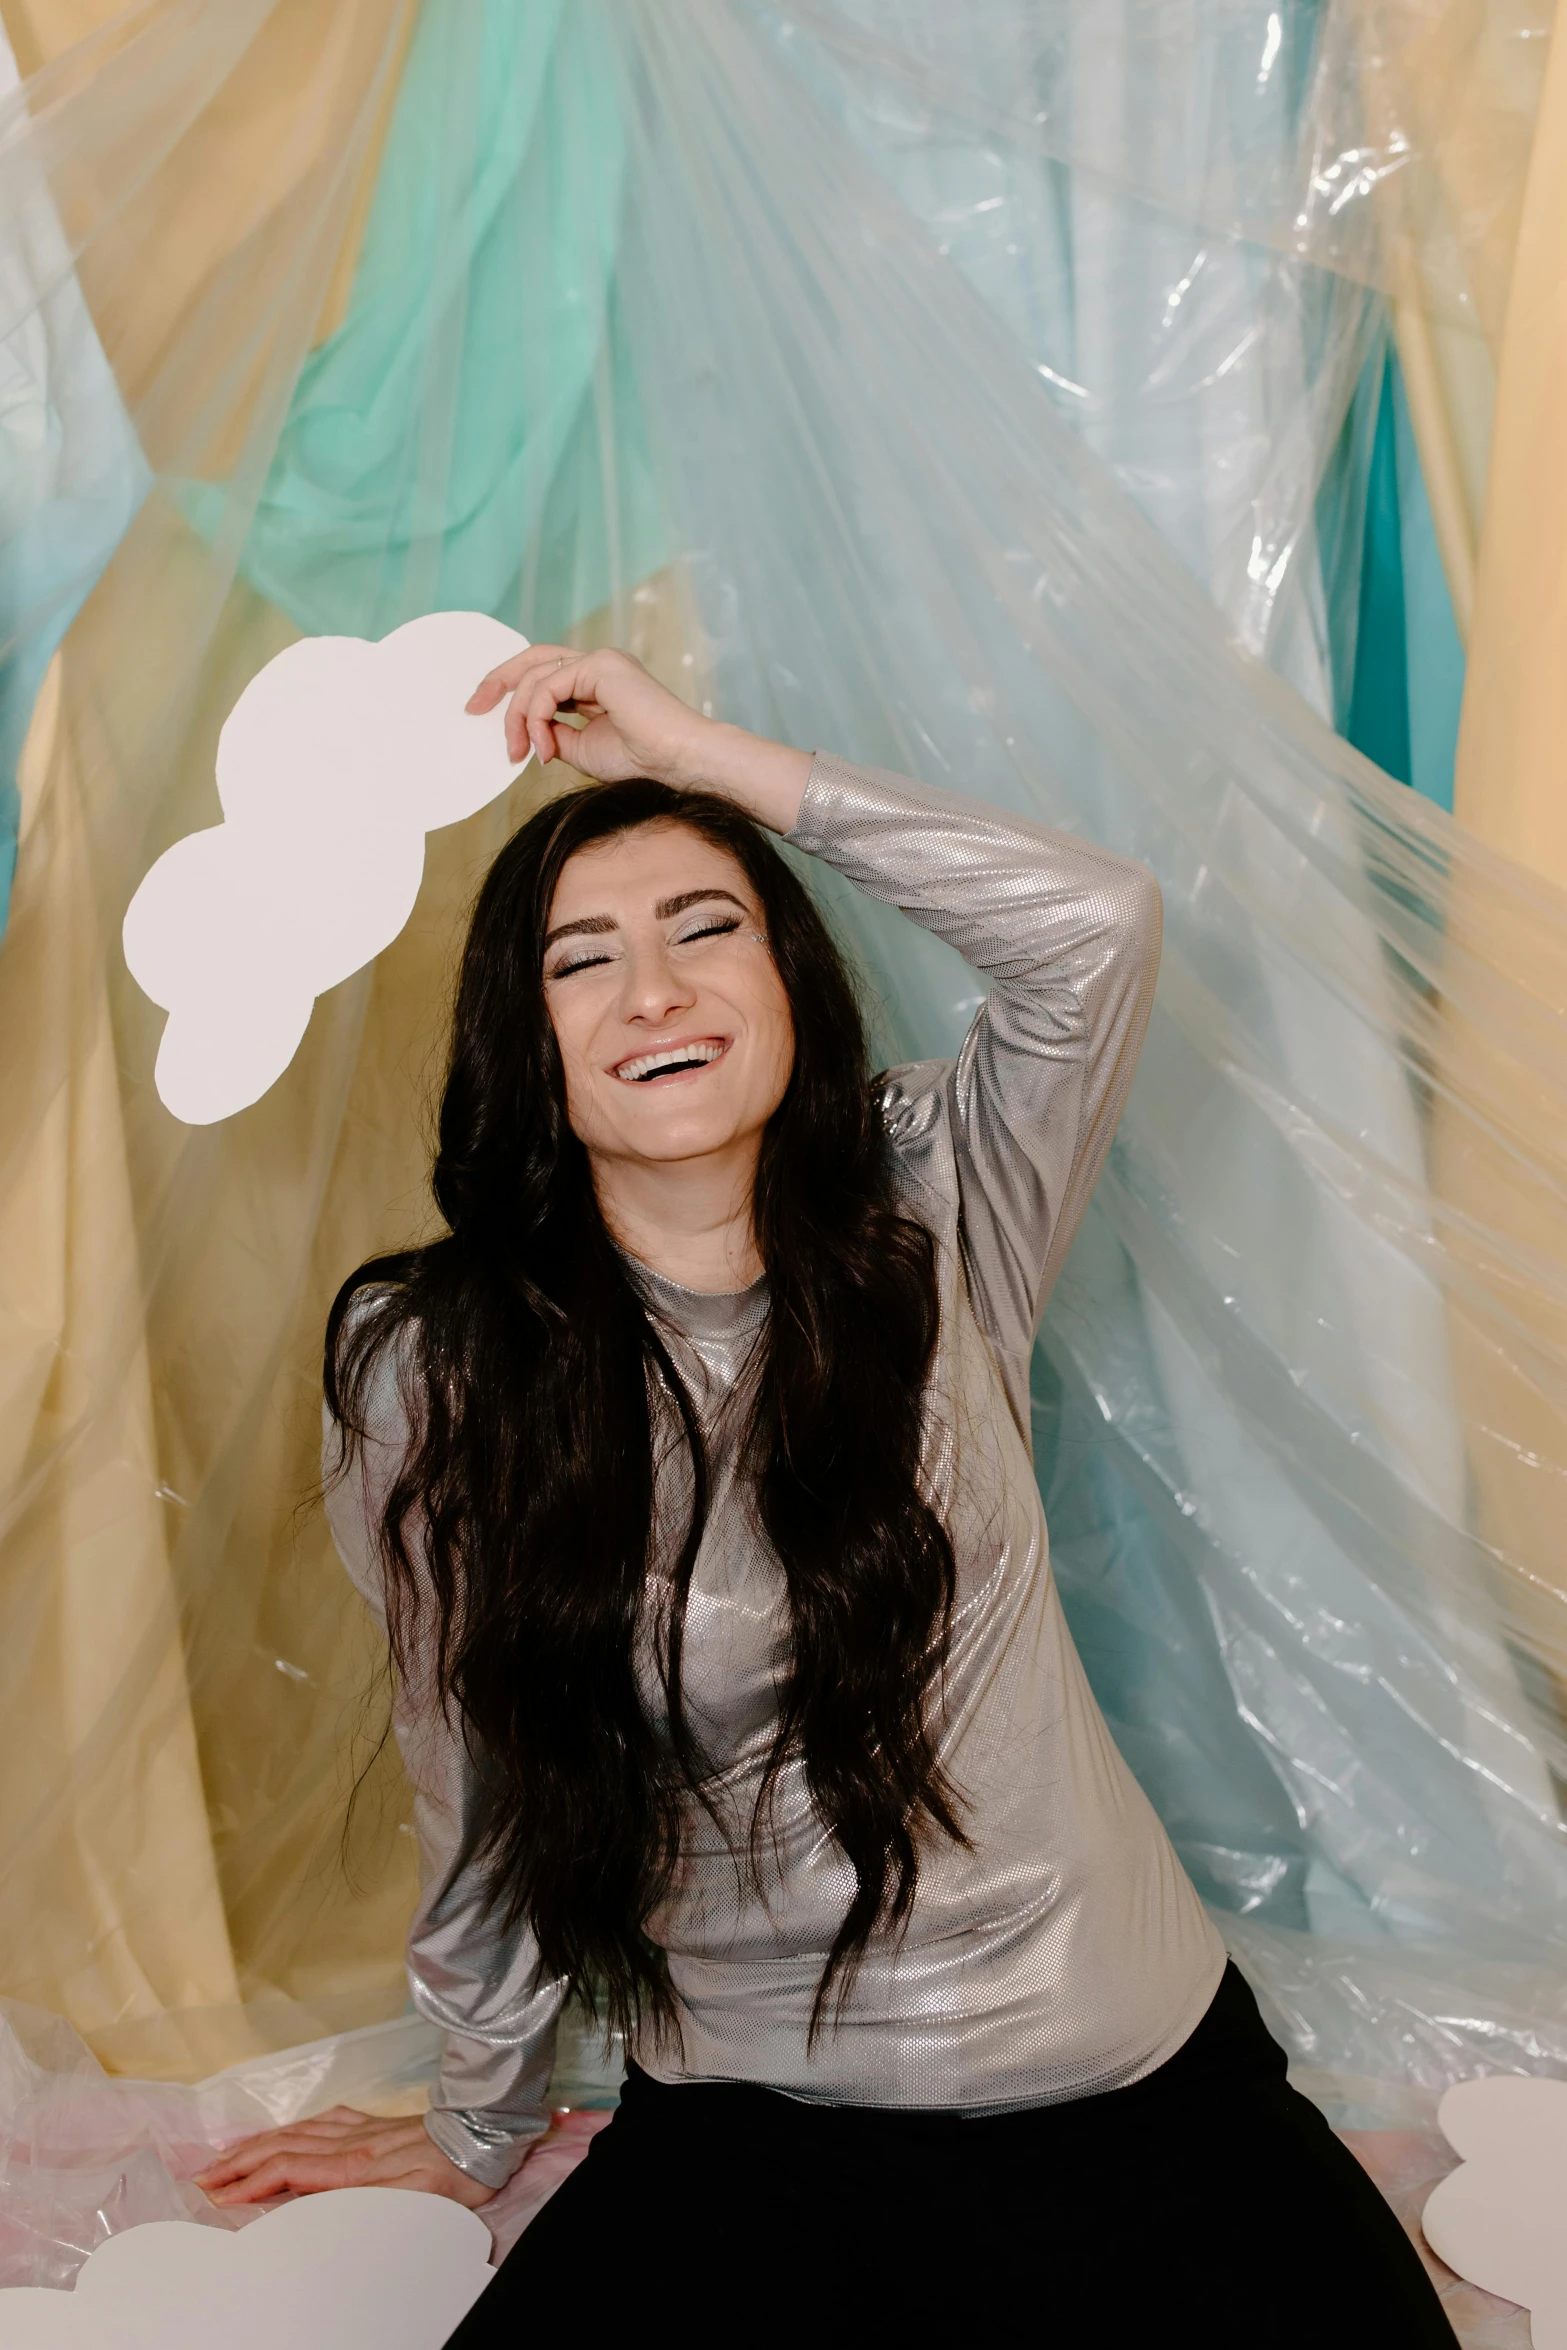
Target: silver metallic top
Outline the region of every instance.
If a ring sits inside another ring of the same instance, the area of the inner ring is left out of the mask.
[[[1063,2100],[1131,2083],[1176,2051],[1215,1994],[1225,1954],[1152,1809],[1107,1733],[1063,1621],[1029,1449],[1028,1370],[1037,1321],[1112,1137],[1148,1019],[1161,937],[1158,889],[1142,866],[1010,815],[818,755],[792,840],[958,948],[992,983],[957,1061],[906,1066],[883,1079],[882,1103],[903,1202],[937,1237],[942,1326],[927,1396],[924,1475],[952,1539],[959,1583],[936,1743],[962,1801],[970,1850],[932,1836],[906,1928],[872,1938],[840,2020],[806,2041],[815,1988],[855,1885],[851,1868],[812,1807],[799,1762],[784,1767],[760,1883],[696,1806],[670,1893],[647,1925],[667,1957],[680,2008],[681,2046],[639,2048],[638,2061],[663,2080],[737,2078],[833,2102],[986,2112]],[[414,2003],[449,2035],[428,2129],[451,2159],[482,2182],[501,2184],[542,2129],[561,1986],[536,1980],[535,1948],[488,1921],[464,1843],[472,1777],[460,1742],[417,1687],[400,1692],[394,1726],[415,1791],[423,1891],[408,1945]],[[693,1729],[746,1823],[771,1742],[788,1626],[781,1574],[733,1486],[746,1360],[768,1311],[765,1282],[733,1295],[696,1294],[639,1267],[635,1274],[697,1402],[713,1467],[711,1511],[689,1594],[684,1685]],[[328,1501],[339,1552],[372,1607],[380,1602],[373,1527],[405,1434],[391,1372],[380,1378],[363,1466]]]

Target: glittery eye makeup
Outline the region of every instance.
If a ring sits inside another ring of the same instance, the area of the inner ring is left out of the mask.
[[[601,950],[583,952],[565,956],[545,970],[544,976],[547,981],[563,978],[579,971],[605,965],[616,959],[610,952]]]
[[[671,919],[697,900],[723,899],[736,906],[738,911],[704,913],[675,932],[667,941],[670,948],[684,947],[737,934],[751,918],[727,890],[704,890],[685,893],[654,908],[656,919]],[[606,934],[619,935],[619,926],[608,917],[589,917],[569,928],[583,943],[566,948],[555,961],[546,963],[543,976],[547,984],[585,970],[604,967],[618,959],[620,949],[609,944]],[[760,939],[765,934],[754,930],[752,935]],[[546,940],[546,954],[553,941]],[[596,943],[602,936],[607,943]]]
[[[684,946],[708,939],[733,935],[738,931],[741,925],[741,916],[734,915],[709,919],[694,927],[683,929],[670,941],[671,945]]]

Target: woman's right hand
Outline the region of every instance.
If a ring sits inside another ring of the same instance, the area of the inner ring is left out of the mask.
[[[811,755],[698,714],[656,681],[636,658],[610,647],[587,653],[555,645],[538,645],[512,657],[483,678],[466,706],[471,714],[484,715],[510,694],[505,736],[511,757],[520,762],[531,747],[543,765],[557,758],[599,783],[647,777],[674,787],[717,792],[781,834],[794,829],[811,767]],[[566,722],[572,714],[587,721],[580,729]]]
[[[522,760],[530,748],[544,765],[557,757],[599,782],[644,777],[679,785],[699,762],[693,746],[714,725],[657,682],[636,658],[610,647],[589,653],[556,645],[534,645],[509,659],[483,678],[466,707],[481,716],[510,694],[505,724],[508,751],[514,760]],[[580,730],[561,721],[562,711],[588,720]]]
[[[495,2191],[468,2177],[438,2149],[418,2116],[381,2119],[340,2105],[312,2119],[249,2137],[229,2149],[196,2178],[194,2183],[217,2205],[257,2202],[286,2193],[305,2194],[352,2186],[385,2186],[442,2194],[475,2210],[491,2200]]]

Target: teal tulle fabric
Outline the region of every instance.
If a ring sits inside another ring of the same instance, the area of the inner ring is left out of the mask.
[[[305,363],[243,550],[243,574],[305,632],[381,636],[404,620],[435,609],[477,609],[514,620],[536,638],[555,636],[664,561],[663,527],[626,345],[616,273],[627,194],[621,100],[590,13],[558,0],[425,0],[406,61],[345,321]],[[189,485],[185,510],[212,537],[226,505],[219,490]]]
[[[1379,342],[1362,375],[1316,501],[1328,618],[1335,723],[1351,742],[1384,770],[1450,812],[1465,667],[1396,353]]]

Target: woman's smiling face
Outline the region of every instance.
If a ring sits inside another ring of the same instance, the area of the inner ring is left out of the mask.
[[[756,1143],[787,1088],[793,1064],[794,1034],[788,998],[764,937],[763,911],[736,859],[678,821],[641,825],[574,854],[563,868],[550,911],[542,965],[546,1001],[563,1064],[569,1122],[593,1157],[663,1163],[693,1160]]]

